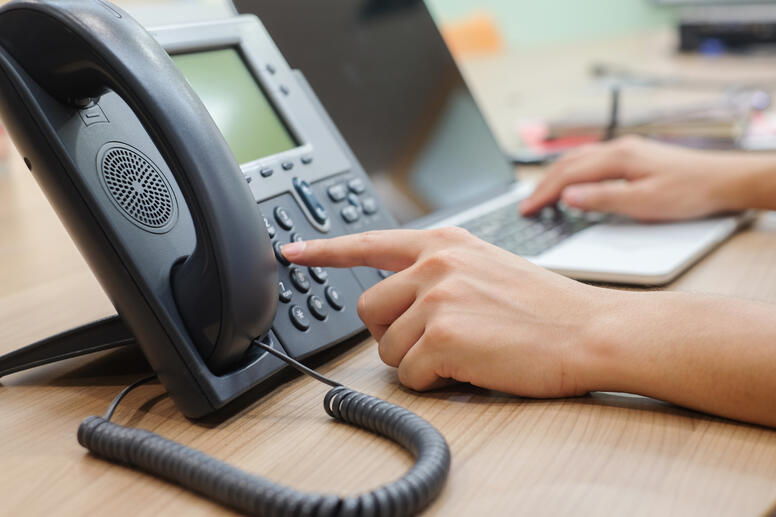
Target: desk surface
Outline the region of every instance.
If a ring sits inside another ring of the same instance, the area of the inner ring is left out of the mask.
[[[776,432],[694,413],[649,399],[613,394],[595,394],[580,398],[548,401],[528,400],[466,387],[428,394],[411,393],[399,386],[394,371],[382,364],[370,339],[323,365],[320,370],[353,387],[400,404],[427,418],[443,432],[452,447],[453,461],[449,483],[429,514],[511,514],[520,508],[526,515],[591,514],[751,515],[764,513],[776,500]],[[111,508],[112,515],[154,515],[160,512],[207,516],[225,510],[201,498],[128,469],[108,464],[87,455],[75,440],[76,427],[85,416],[102,413],[113,396],[148,368],[136,352],[120,349],[5,377],[0,388],[0,459],[0,513],[12,515],[85,515]],[[323,386],[305,378],[295,378],[221,423],[194,424],[181,417],[160,385],[144,386],[129,396],[117,413],[117,421],[152,430],[272,479],[308,490],[356,493],[397,477],[412,464],[408,455],[390,443],[331,421],[322,411]],[[17,170],[0,179],[0,354],[51,334],[112,313],[112,308],[30,176]],[[776,221],[763,216],[753,228],[736,236],[675,283],[671,289],[707,291],[776,301]]]

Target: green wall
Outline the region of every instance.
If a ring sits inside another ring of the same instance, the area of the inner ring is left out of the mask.
[[[583,38],[604,37],[669,24],[673,19],[673,10],[656,6],[651,0],[425,0],[438,22],[455,22],[474,12],[486,10],[494,14],[509,44],[513,46],[526,46],[560,42]]]

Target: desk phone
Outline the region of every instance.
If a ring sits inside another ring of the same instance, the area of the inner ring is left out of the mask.
[[[134,466],[180,484],[244,512],[265,515],[399,515],[421,511],[440,491],[449,468],[449,450],[442,436],[425,421],[403,409],[343,387],[310,371],[298,361],[364,331],[355,309],[359,295],[386,275],[367,268],[345,269],[302,268],[288,263],[279,250],[284,243],[396,226],[394,219],[383,207],[368,178],[299,71],[293,72],[256,17],[242,16],[226,20],[146,30],[121,9],[103,0],[14,0],[0,9],[0,113],[19,151],[116,308],[118,316],[49,338],[0,358],[0,376],[51,361],[136,342],[179,409],[191,419],[209,414],[273,376],[289,364],[333,386],[324,408],[333,417],[392,438],[412,451],[418,462],[404,478],[362,496],[347,498],[302,494],[231,467],[151,433],[110,423],[114,404],[104,418],[90,417],[79,428],[79,442],[97,455]]]

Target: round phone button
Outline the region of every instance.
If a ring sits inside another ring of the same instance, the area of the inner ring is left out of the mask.
[[[310,322],[303,308],[298,305],[294,305],[290,307],[289,312],[290,318],[294,326],[298,329],[302,331],[307,331],[310,327]]]
[[[309,292],[311,285],[309,280],[302,269],[295,267],[290,269],[290,276],[291,280],[294,285],[300,292],[305,293]]]
[[[344,303],[340,294],[334,287],[330,286],[325,289],[325,295],[327,300],[332,307],[337,310],[341,310],[344,306]]]
[[[328,311],[324,303],[319,297],[313,295],[308,298],[308,307],[313,315],[320,320],[325,320],[328,314]]]

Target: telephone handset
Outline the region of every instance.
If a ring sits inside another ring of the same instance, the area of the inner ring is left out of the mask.
[[[293,359],[302,359],[365,330],[355,311],[357,296],[385,275],[370,269],[304,269],[288,264],[278,251],[284,242],[395,226],[395,221],[382,209],[370,182],[300,73],[291,70],[257,18],[249,17],[146,31],[125,12],[103,0],[15,0],[0,8],[0,114],[20,152],[117,310],[118,317],[85,326],[0,357],[0,375],[135,340],[182,413],[193,418],[207,415],[290,365],[312,374]],[[401,514],[420,510],[440,492],[450,464],[449,450],[442,436],[425,421],[400,408],[326,381],[335,388],[326,397],[326,411],[337,419],[378,432],[407,446],[419,460],[400,481],[354,499],[330,498],[302,494],[217,466],[205,456],[193,464],[181,446],[93,416],[79,428],[79,441],[97,454],[143,468],[245,511],[318,509],[322,514]]]

